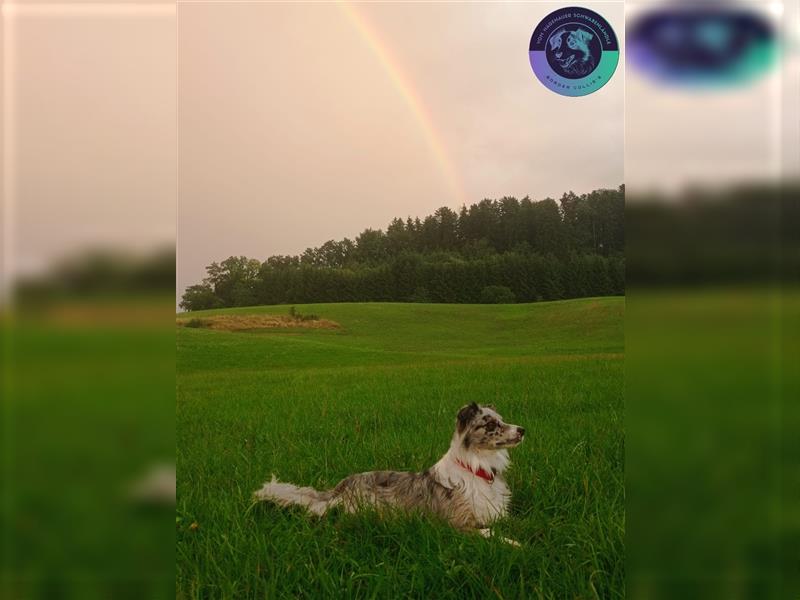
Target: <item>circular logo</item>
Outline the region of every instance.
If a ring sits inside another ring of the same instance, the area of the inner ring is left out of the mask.
[[[619,47],[615,33],[607,21],[595,11],[578,7],[561,8],[549,14],[537,25],[530,40],[529,57],[533,71],[541,82],[554,92],[567,96],[584,96],[597,91],[607,83],[615,71],[619,61]]]

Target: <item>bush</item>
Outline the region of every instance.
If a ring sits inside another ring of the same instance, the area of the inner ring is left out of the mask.
[[[203,328],[208,327],[208,323],[201,319],[197,318],[193,318],[185,323],[185,327],[196,328]]]
[[[217,296],[211,286],[206,283],[189,286],[183,295],[180,303],[180,307],[188,311],[192,311],[219,308],[225,305],[222,299]]]
[[[482,289],[480,297],[483,304],[505,304],[514,303],[516,299],[515,295],[511,289],[505,286],[500,286],[494,285],[485,287]]]
[[[307,314],[305,315],[296,310],[295,306],[291,306],[289,310],[289,316],[296,321],[314,321],[319,320],[319,316],[315,314]]]

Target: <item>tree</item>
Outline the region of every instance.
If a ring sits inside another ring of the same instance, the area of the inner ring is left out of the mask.
[[[402,219],[394,218],[387,228],[386,233],[387,248],[391,256],[396,256],[406,250],[410,249],[411,239],[411,232],[408,231],[405,224]]]
[[[365,229],[356,239],[356,255],[360,261],[367,264],[376,265],[385,261],[389,254],[386,237],[381,230]]]
[[[227,306],[312,302],[383,301],[478,302],[499,298],[521,302],[624,293],[625,278],[624,243],[624,188],[603,189],[580,195],[568,191],[558,203],[550,197],[536,202],[527,196],[521,200],[508,196],[498,200],[486,199],[455,211],[443,206],[424,218],[392,219],[385,230],[367,228],[354,239],[330,240],[297,256],[272,255],[263,262],[238,255],[208,266],[204,282],[187,290],[181,304],[189,310]]]
[[[565,229],[558,206],[554,199],[549,198],[532,204],[526,216],[526,227],[529,242],[536,252],[543,254],[553,253],[562,255],[566,250],[566,240]]]
[[[454,211],[447,207],[441,207],[434,212],[434,217],[438,227],[438,248],[445,250],[456,250],[458,243],[458,216]]]
[[[495,285],[485,287],[481,292],[481,303],[486,304],[502,304],[513,303],[516,301],[515,296],[511,289],[505,286],[499,286]]]
[[[236,257],[232,256],[218,264],[214,262],[206,268],[208,275],[204,282],[212,287],[215,295],[221,299],[225,306],[236,306],[236,299],[244,298],[244,290],[248,288],[254,290],[256,286],[261,265],[260,261],[241,256]]]
[[[189,286],[182,296],[182,300],[178,305],[186,311],[193,311],[219,308],[223,306],[223,301],[215,295],[211,285],[207,283],[202,283]]]

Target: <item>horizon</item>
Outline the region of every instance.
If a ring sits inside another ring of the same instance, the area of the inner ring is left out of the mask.
[[[395,218],[405,222],[409,219],[422,222],[428,217],[433,215],[435,211],[441,208],[447,208],[458,214],[463,206],[468,208],[485,200],[498,201],[507,198],[515,199],[519,202],[527,198],[533,203],[549,200],[555,201],[561,211],[559,202],[563,196],[572,193],[579,197],[596,192],[607,190],[616,191],[625,184],[620,184],[619,186],[593,189],[585,192],[577,192],[569,190],[559,195],[537,198],[527,195],[519,197],[508,195],[486,198],[456,207],[448,206],[438,206],[426,215],[408,215],[392,217],[389,222],[381,226],[365,226],[358,233],[320,241],[295,252],[281,252],[265,255],[264,262],[269,258],[276,256],[301,256],[306,250],[318,248],[329,241],[342,241],[346,239],[354,242],[359,235],[365,231],[373,231],[386,233],[388,227]],[[231,255],[215,259],[211,262],[218,262],[232,256],[242,256],[240,255]],[[259,259],[259,256],[253,255],[246,258]]]

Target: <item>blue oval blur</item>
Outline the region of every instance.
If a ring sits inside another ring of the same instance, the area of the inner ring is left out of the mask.
[[[752,10],[721,8],[695,9],[659,9],[637,19],[627,28],[627,55],[629,64],[649,76],[669,84],[709,87],[738,85],[750,82],[769,71],[776,62],[778,43],[776,30],[767,19]]]

